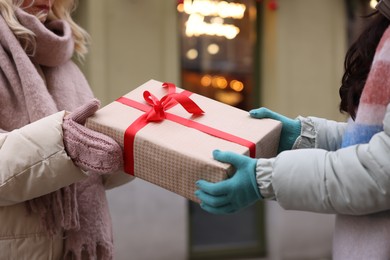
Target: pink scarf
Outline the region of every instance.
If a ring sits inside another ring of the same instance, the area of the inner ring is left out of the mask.
[[[390,26],[384,33],[378,46],[375,55],[360,101],[355,121],[350,120],[347,129],[343,138],[343,148],[351,145],[368,143],[373,135],[383,130],[383,122],[386,112],[386,108],[390,103]],[[335,229],[333,246],[334,250],[333,259],[337,260],[352,259],[390,259],[390,250],[389,246],[390,234],[390,210],[383,212],[362,216],[357,216],[337,215]]]
[[[35,55],[29,58],[1,15],[0,20],[0,131],[5,132],[18,128],[61,110],[71,111],[94,97],[85,78],[77,67],[71,60],[74,49],[74,44],[70,27],[66,22],[59,20],[43,24],[34,16],[30,15],[19,9],[16,14],[21,24],[35,33],[37,43]],[[112,259],[113,251],[111,221],[104,189],[101,178],[92,173],[87,179],[47,195],[26,202],[27,209],[32,213],[40,214],[43,224],[49,234],[65,231],[65,240],[64,259]]]

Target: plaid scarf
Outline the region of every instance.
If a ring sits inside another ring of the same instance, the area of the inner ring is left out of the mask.
[[[352,145],[368,143],[373,136],[377,133],[383,131],[383,122],[387,106],[390,102],[390,26],[385,32],[376,50],[372,66],[362,93],[355,121],[350,119],[345,133],[343,137],[342,147],[347,147]],[[388,242],[390,238],[390,211],[387,211],[379,213],[361,216],[337,215],[335,229],[333,244],[333,259],[337,260],[352,259],[389,259],[390,255],[388,248]]]
[[[355,121],[349,120],[347,129],[343,137],[342,147],[346,147],[351,145],[368,143],[373,135],[383,130],[383,121],[385,114],[387,105],[390,103],[390,26],[385,32],[382,37],[377,48],[371,68],[360,99],[359,108],[358,108]]]

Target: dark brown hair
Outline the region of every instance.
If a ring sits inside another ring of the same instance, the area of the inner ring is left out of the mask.
[[[341,112],[346,112],[354,119],[356,115],[356,111],[359,104],[360,97],[370,70],[371,66],[377,46],[384,32],[390,24],[390,21],[378,12],[376,12],[366,17],[372,20],[354,43],[350,47],[346,54],[344,65],[345,72],[342,78],[342,84],[339,90],[339,93],[341,100],[339,108]]]

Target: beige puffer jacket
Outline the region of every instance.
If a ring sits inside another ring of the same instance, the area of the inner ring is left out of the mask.
[[[87,174],[74,165],[72,161],[65,152],[62,135],[62,122],[66,112],[62,111],[8,133],[0,133],[0,252],[0,259],[14,260],[33,259],[43,260],[48,259],[61,259],[63,244],[62,234],[49,238],[41,226],[39,216],[28,214],[25,207],[25,201],[54,191],[70,184],[86,178]],[[132,180],[129,175],[119,172],[105,178],[105,188],[111,188]]]

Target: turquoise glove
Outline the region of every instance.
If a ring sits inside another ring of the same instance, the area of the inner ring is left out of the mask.
[[[257,184],[255,174],[257,160],[243,155],[236,154],[232,152],[222,152],[216,149],[213,153],[213,158],[219,161],[232,164],[236,169],[235,174],[230,178],[216,183],[212,183],[202,180],[197,181],[196,184],[199,189],[194,193],[201,201],[200,206],[206,211],[216,214],[227,214],[236,212],[256,202],[257,200],[262,199]]]
[[[291,119],[282,115],[263,107],[249,111],[251,117],[259,119],[264,118],[269,118],[280,121],[282,123],[282,127],[279,145],[278,149],[278,153],[287,150],[291,150],[296,140],[301,134],[301,124],[300,120],[296,119]]]

